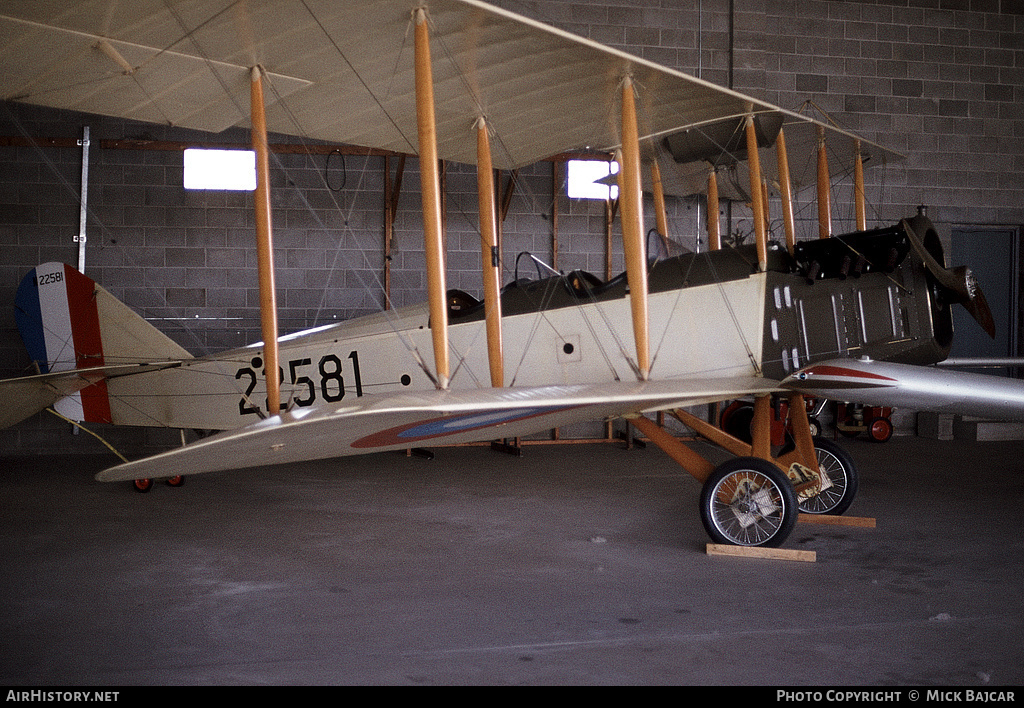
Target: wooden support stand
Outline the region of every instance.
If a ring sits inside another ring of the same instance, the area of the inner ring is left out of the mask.
[[[805,523],[826,525],[856,527],[863,528],[876,528],[876,522],[875,518],[863,517],[837,516],[822,514],[798,514],[798,523]]]
[[[716,544],[708,543],[706,549],[707,555],[719,555],[735,557],[812,562],[816,562],[816,551],[801,551],[786,549],[762,547],[752,547]]]

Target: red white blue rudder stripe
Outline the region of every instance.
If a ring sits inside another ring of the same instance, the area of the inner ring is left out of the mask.
[[[67,264],[51,262],[36,267],[21,280],[15,299],[15,318],[23,341],[40,374],[105,366],[95,282]],[[75,421],[112,422],[105,380],[100,380],[79,392],[58,401],[55,407],[61,414]]]

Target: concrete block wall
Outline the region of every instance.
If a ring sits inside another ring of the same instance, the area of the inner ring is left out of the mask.
[[[1024,111],[1024,3],[1020,0],[916,0],[865,2],[806,0],[701,0],[692,4],[652,0],[498,0],[502,7],[788,108],[812,101],[840,124],[908,157],[894,170],[867,170],[872,218],[889,223],[924,203],[943,233],[959,224],[1024,224]],[[99,140],[130,138],[247,143],[244,130],[215,136],[0,102],[0,136],[76,138],[88,124],[92,139],[86,272],[195,354],[210,353],[260,339],[250,193],[183,191],[181,152],[99,149]],[[383,303],[383,158],[338,157],[277,155],[272,162],[278,293],[282,331],[292,331],[379,310]],[[50,259],[77,263],[78,199],[81,151],[73,147],[0,147],[0,377],[23,373],[28,362],[15,329],[10,307],[19,278],[32,266]],[[564,171],[554,176],[549,162],[522,171],[504,229],[504,278],[511,279],[517,253],[527,250],[562,269],[583,268],[604,275],[604,205],[565,198]],[[448,284],[478,294],[480,286],[475,176],[471,168],[447,166]],[[392,246],[392,304],[399,306],[424,299],[417,160],[407,162]],[[0,452],[102,451],[98,443],[43,415],[0,433]],[[177,432],[105,430],[104,435],[131,454],[177,443]],[[694,200],[678,198],[669,201],[670,228],[685,244],[695,245],[699,210]],[[835,194],[837,232],[851,227],[848,193]],[[813,202],[798,196],[803,234],[813,234]],[[743,205],[736,204],[732,226],[740,232],[751,230]],[[558,195],[558,253],[552,252],[553,188]],[[613,271],[621,269],[620,246],[613,254]]]

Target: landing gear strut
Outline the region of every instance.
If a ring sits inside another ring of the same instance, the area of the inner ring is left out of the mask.
[[[791,442],[774,455],[771,429],[772,407],[768,395],[758,397],[750,411],[749,439],[744,440],[681,410],[671,411],[683,424],[736,457],[716,467],[708,460],[647,418],[640,416],[629,421],[702,484],[700,512],[706,531],[716,542],[735,545],[776,547],[784,542],[794,527],[800,512],[816,514],[841,514],[851,505],[857,489],[857,476],[852,458],[835,443],[814,436],[803,396],[791,393],[789,402]]]

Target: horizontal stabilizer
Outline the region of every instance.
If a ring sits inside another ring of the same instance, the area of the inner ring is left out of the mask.
[[[301,409],[267,419],[238,430],[226,432],[156,456],[110,468],[96,475],[98,481],[121,481],[220,471],[417,447],[430,444],[445,445],[522,436],[573,423],[614,418],[645,411],[668,409],[778,390],[778,382],[756,377],[734,377],[715,379],[685,379],[639,382],[614,382],[600,385],[431,391],[383,396],[366,396],[349,405]]]
[[[21,337],[35,368],[44,376],[37,379],[16,379],[22,383],[2,383],[7,389],[25,394],[26,398],[8,399],[16,402],[14,409],[0,417],[0,421],[11,425],[58,401],[58,412],[76,421],[114,423],[105,378],[113,373],[136,373],[192,358],[186,351],[88,277],[66,263],[48,262],[31,269],[21,280],[15,296],[15,318]]]
[[[52,405],[61,399],[78,392],[110,376],[124,375],[177,366],[182,362],[172,361],[134,365],[118,365],[60,371],[37,375],[0,380],[0,397],[6,404],[0,408],[0,430],[9,427],[26,419]]]
[[[0,430],[12,426],[51,406],[57,401],[90,385],[90,380],[72,371],[57,375],[40,375],[0,381],[0,395],[7,403],[0,408]]]

